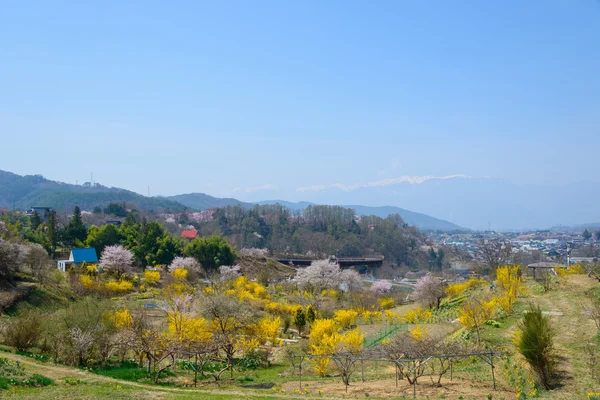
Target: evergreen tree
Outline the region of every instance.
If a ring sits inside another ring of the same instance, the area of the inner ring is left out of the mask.
[[[592,235],[588,230],[589,229],[585,229],[582,235],[583,235],[584,240],[586,240],[586,241],[590,239],[591,239]]]
[[[30,218],[31,230],[34,231],[40,226],[42,222],[40,217],[36,210],[34,213]]]
[[[300,335],[302,331],[306,324],[306,315],[303,309],[302,308],[298,308],[294,319],[294,325],[298,328],[298,332]]]
[[[59,239],[58,241],[59,232],[58,229],[58,225],[56,213],[54,210],[51,210],[49,214],[48,219],[46,226],[46,245],[44,246],[49,255],[54,258]]]
[[[306,313],[306,319],[308,323],[313,323],[316,318],[316,314],[311,304],[309,306]]]
[[[517,341],[517,346],[519,351],[535,372],[544,388],[550,389],[556,370],[556,358],[554,348],[554,338],[556,334],[551,324],[550,317],[543,315],[540,307],[531,304],[529,309],[519,324],[520,334]]]
[[[75,245],[78,243],[82,243],[86,240],[87,236],[87,229],[84,225],[82,220],[80,207],[76,206],[74,209],[72,218],[70,220],[65,229],[65,240],[67,244],[71,245]]]

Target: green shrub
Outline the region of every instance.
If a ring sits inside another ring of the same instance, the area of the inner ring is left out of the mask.
[[[523,319],[519,324],[519,335],[516,341],[518,349],[538,377],[539,381],[546,389],[550,389],[556,370],[556,358],[554,352],[554,343],[555,331],[551,325],[550,317],[543,315],[540,307],[531,304]]]

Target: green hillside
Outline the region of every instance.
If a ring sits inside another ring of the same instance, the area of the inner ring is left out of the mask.
[[[112,202],[120,202],[133,203],[145,210],[157,210],[161,209],[182,210],[186,208],[183,204],[164,198],[154,197],[147,197],[124,189],[107,187],[102,185],[73,185],[49,180],[40,175],[33,175],[21,176],[13,173],[0,170],[0,208],[28,209],[34,206],[40,206],[51,207],[58,210],[72,210],[76,205],[86,211],[98,206],[102,207]]]

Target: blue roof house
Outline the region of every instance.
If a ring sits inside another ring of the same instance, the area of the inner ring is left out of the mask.
[[[98,259],[95,248],[73,248],[70,253],[70,256],[68,260],[61,260],[57,261],[58,269],[64,272],[66,271],[68,265],[74,264],[79,265],[83,263],[97,263]]]

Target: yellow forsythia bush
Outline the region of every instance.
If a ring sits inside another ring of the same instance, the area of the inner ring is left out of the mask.
[[[385,297],[387,298],[378,298],[378,301],[377,299],[379,306],[383,309],[388,309],[394,307],[394,302],[393,298],[389,297]]]
[[[121,293],[129,291],[133,288],[133,284],[131,282],[127,281],[119,280],[121,281],[112,281],[105,283],[105,287],[108,291],[116,293]]]
[[[184,268],[175,268],[171,273],[172,277],[177,280],[184,280],[186,279],[188,274],[188,270]]]
[[[340,309],[342,310],[334,310],[334,319],[337,324],[344,329],[348,329],[351,325],[355,324],[356,320],[358,317],[358,312],[354,310],[346,310]]]
[[[144,272],[144,278],[146,283],[150,285],[154,285],[160,281],[160,271],[153,271],[147,270],[145,271]]]
[[[123,308],[122,310],[118,310],[114,311],[110,317],[116,327],[120,329],[130,327],[133,322],[133,318],[131,314],[127,308]]]
[[[94,282],[93,278],[87,275],[81,275],[79,278],[80,283],[81,283],[84,288],[89,289],[93,288],[94,284]]]

